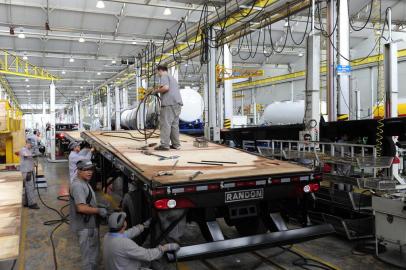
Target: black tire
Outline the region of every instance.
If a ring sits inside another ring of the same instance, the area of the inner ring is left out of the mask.
[[[124,195],[122,202],[122,210],[126,213],[127,217],[126,219],[127,223],[127,228],[130,228],[134,226],[143,222],[149,218],[149,213],[144,206],[143,200],[143,196],[142,192],[134,191],[135,192],[130,192]],[[133,239],[133,240],[139,244],[143,244],[146,238],[147,234],[145,232]]]
[[[265,225],[263,221],[260,217],[254,217],[250,218],[242,219],[237,221],[235,226],[238,232],[241,236],[249,236],[257,234],[262,234],[267,232],[268,230]]]

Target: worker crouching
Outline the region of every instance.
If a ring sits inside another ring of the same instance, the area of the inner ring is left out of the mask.
[[[77,235],[79,242],[82,259],[82,270],[93,270],[98,268],[99,246],[99,231],[98,216],[103,218],[107,216],[108,211],[104,208],[98,208],[95,194],[89,183],[93,175],[94,166],[90,160],[82,160],[77,163],[77,173],[72,182],[70,188],[70,224],[71,228]]]
[[[142,224],[139,224],[127,230],[126,214],[123,212],[118,212],[110,215],[108,222],[110,232],[105,235],[103,245],[103,258],[106,270],[146,269],[151,261],[160,259],[165,252],[175,252],[179,249],[179,245],[175,243],[172,243],[161,245],[156,248],[147,249],[138,245],[131,239],[141,234],[145,228],[148,228],[150,224],[150,219]]]

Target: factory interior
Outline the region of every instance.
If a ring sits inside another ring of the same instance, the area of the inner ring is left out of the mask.
[[[7,0],[0,0],[0,270],[75,269],[92,270],[150,269],[195,270],[250,269],[365,270],[406,269],[406,87],[406,22],[406,1],[396,0]]]

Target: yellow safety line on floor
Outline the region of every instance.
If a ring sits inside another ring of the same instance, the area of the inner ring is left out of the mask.
[[[25,266],[25,243],[26,239],[27,223],[28,219],[27,214],[27,208],[23,207],[22,214],[21,236],[20,243],[20,254],[18,260],[18,269],[20,270],[24,270]]]
[[[119,203],[110,195],[103,192],[101,192],[101,196],[111,204],[111,205],[114,209],[118,209],[119,207]]]
[[[303,256],[313,260],[317,262],[317,261],[322,263],[328,266],[333,269],[338,270],[342,270],[341,268],[334,265],[320,258],[294,246],[294,247],[290,248],[294,251],[302,255]]]

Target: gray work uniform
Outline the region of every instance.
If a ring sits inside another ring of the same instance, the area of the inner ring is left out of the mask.
[[[146,249],[138,245],[130,239],[139,235],[142,231],[136,226],[127,230],[123,233],[107,233],[104,238],[103,245],[103,259],[106,270],[116,270],[145,269],[149,262],[159,259],[163,256],[163,252],[158,248]]]
[[[40,139],[37,135],[33,134],[31,135],[30,135],[26,138],[28,141],[29,139],[32,144],[32,153],[36,155],[39,155],[40,154],[39,149]]]
[[[70,188],[70,224],[71,230],[77,234],[80,246],[82,261],[82,270],[92,270],[97,269],[99,250],[99,231],[97,219],[97,215],[89,215],[81,214],[76,211],[76,204],[87,204],[93,207],[97,207],[97,203],[95,193],[89,184],[76,176],[72,182]]]
[[[74,151],[71,151],[68,158],[69,162],[69,171],[70,183],[72,183],[74,178],[76,177],[77,170],[77,166],[76,165],[78,161],[83,160],[90,160],[91,158],[92,153],[89,148],[84,148],[78,153]]]
[[[163,75],[160,79],[160,86],[168,85],[169,89],[167,92],[161,94],[160,126],[160,135],[161,145],[166,148],[170,148],[170,141],[174,147],[180,147],[179,134],[179,118],[183,104],[179,89],[178,83],[174,77],[170,75]]]
[[[22,174],[24,186],[24,190],[23,203],[29,206],[30,206],[36,203],[34,196],[34,161],[33,155],[31,150],[25,147],[23,147],[20,151],[19,155],[20,157],[20,170]]]

